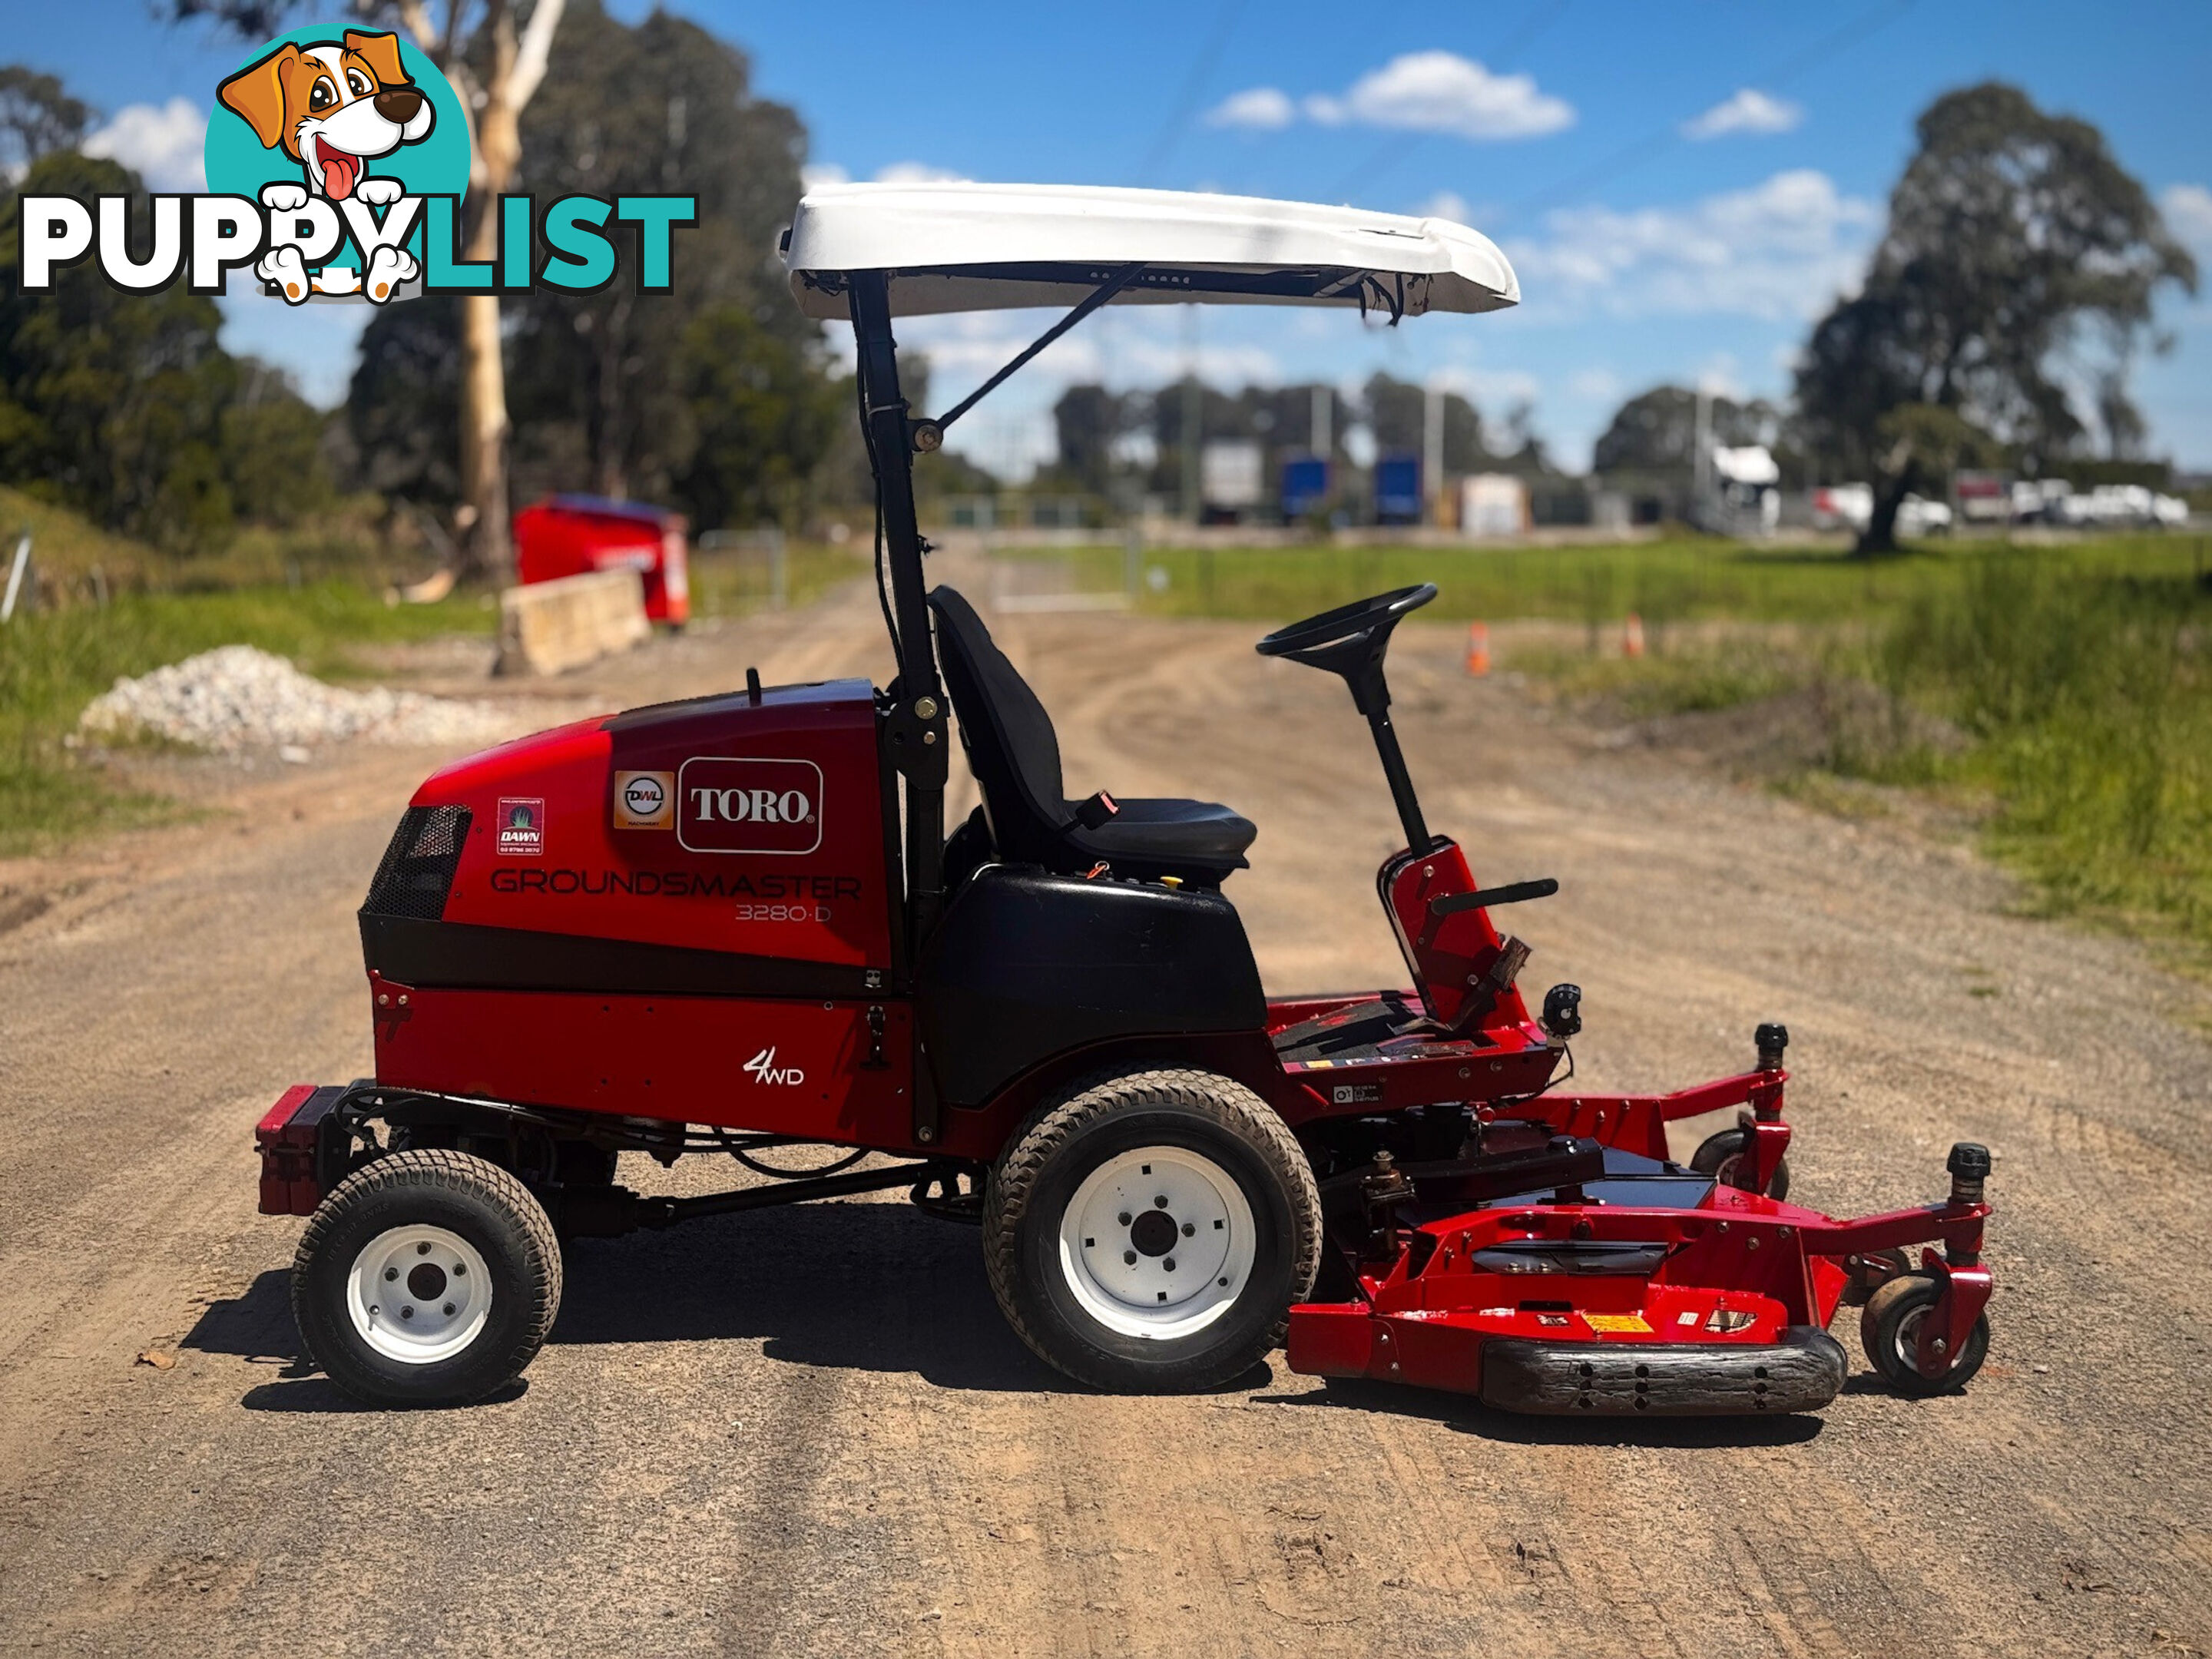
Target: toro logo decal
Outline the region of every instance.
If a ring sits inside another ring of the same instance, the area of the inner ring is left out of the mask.
[[[815,763],[798,759],[696,757],[685,761],[678,773],[677,825],[679,846],[690,852],[714,854],[801,854],[815,852],[822,840],[823,775]]]
[[[778,1067],[775,1065],[776,1048],[772,1045],[756,1054],[740,1068],[752,1076],[758,1084],[780,1086],[795,1086],[803,1084],[805,1078],[803,1070],[796,1066]]]
[[[500,798],[496,817],[498,854],[507,855],[541,856],[544,851],[544,802],[542,798]]]

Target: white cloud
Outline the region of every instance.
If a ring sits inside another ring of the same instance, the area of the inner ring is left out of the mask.
[[[1842,195],[1827,176],[1813,169],[1779,172],[1760,185],[1682,205],[1622,211],[1601,206],[1554,210],[1547,216],[1545,235],[1510,240],[1505,249],[1524,282],[1529,308],[1557,317],[1591,307],[1616,315],[1729,313],[1790,320],[1813,315],[1861,279],[1868,247],[1881,222],[1875,202]]]
[[[90,136],[82,147],[86,155],[112,159],[138,173],[151,190],[167,191],[204,190],[204,155],[207,118],[190,99],[179,94],[165,105],[134,104],[122,108],[110,123]]]
[[[1420,216],[1438,218],[1462,225],[1471,224],[1473,210],[1465,198],[1452,191],[1444,190],[1437,191],[1419,210]]]
[[[894,162],[878,170],[874,176],[876,182],[899,184],[943,182],[965,182],[967,175],[915,161]]]
[[[1273,87],[1257,87],[1234,94],[1207,113],[1205,120],[1211,125],[1255,131],[1276,131],[1290,125],[1296,118],[1296,108],[1290,96]]]
[[[1805,112],[1802,106],[1747,87],[1683,125],[1681,131],[1686,137],[1698,142],[1739,133],[1769,135],[1790,131],[1802,124]]]
[[[1361,124],[1401,130],[1449,134],[1470,140],[1525,138],[1551,133],[1573,125],[1576,112],[1565,100],[1540,92],[1531,76],[1494,74],[1480,63],[1443,50],[1406,53],[1362,76],[1340,97],[1317,94],[1304,100],[1308,118],[1325,125]]]
[[[2200,184],[2175,184],[2160,194],[2160,204],[2170,232],[2185,243],[2212,256],[2212,191]]]
[[[836,163],[821,162],[806,164],[800,168],[800,178],[803,191],[811,191],[821,187],[849,182],[850,175],[847,168]]]

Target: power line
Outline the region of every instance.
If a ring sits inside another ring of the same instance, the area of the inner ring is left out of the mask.
[[[1616,150],[1599,162],[1554,186],[1510,204],[1510,213],[1556,205],[1621,174],[1684,142],[1680,119]],[[1876,6],[1753,80],[1754,86],[1780,88],[1899,20],[1915,5],[1917,0],[1893,0]]]
[[[1244,5],[1244,0],[1224,0],[1212,34],[1202,46],[1182,85],[1177,100],[1137,170],[1137,183],[1149,185],[1184,133]]]

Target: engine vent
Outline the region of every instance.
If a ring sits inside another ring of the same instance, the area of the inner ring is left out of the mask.
[[[441,919],[470,828],[471,812],[466,807],[445,805],[408,808],[376,872],[362,908],[364,914],[432,921]]]

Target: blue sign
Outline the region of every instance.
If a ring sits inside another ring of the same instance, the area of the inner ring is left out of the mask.
[[[1419,524],[1425,516],[1421,459],[1417,454],[1386,454],[1378,459],[1374,471],[1375,503],[1377,522],[1387,524]]]
[[[1284,465],[1281,489],[1282,514],[1285,520],[1298,520],[1322,505],[1329,493],[1330,483],[1328,459],[1319,456],[1297,455],[1287,458]]]

